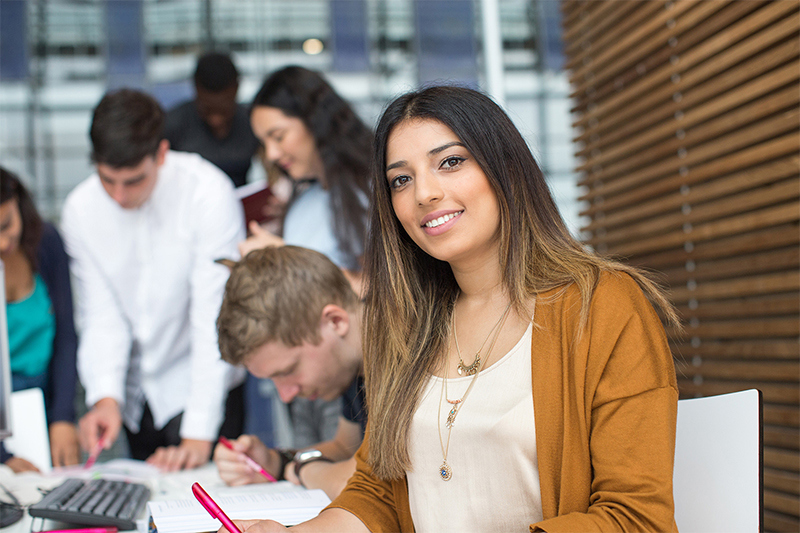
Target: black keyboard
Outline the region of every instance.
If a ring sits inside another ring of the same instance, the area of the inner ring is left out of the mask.
[[[84,480],[71,478],[46,494],[42,500],[28,508],[30,515],[69,523],[92,526],[115,526],[121,530],[136,530],[135,520],[144,507],[150,495],[149,489],[143,484],[121,481],[113,481],[100,479]]]

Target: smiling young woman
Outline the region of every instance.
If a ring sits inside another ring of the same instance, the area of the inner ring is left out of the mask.
[[[500,215],[497,197],[488,179],[475,159],[447,126],[436,120],[417,119],[399,123],[391,133],[388,142],[386,179],[390,187],[392,206],[396,216],[405,231],[421,249],[436,259],[447,262],[455,269],[468,267],[482,261],[495,260],[498,255]]]
[[[344,491],[317,519],[295,528],[301,531],[523,531],[674,531],[672,472],[678,393],[673,363],[662,324],[650,301],[674,324],[677,316],[658,288],[637,269],[593,255],[569,234],[528,146],[507,115],[489,97],[468,88],[432,87],[401,96],[386,108],[376,132],[370,227],[366,256],[368,288],[364,318],[364,360],[369,418],[366,438],[357,455],[357,469]],[[248,531],[274,531],[272,524],[248,524]]]
[[[636,269],[596,257],[572,238],[562,221],[543,176],[525,142],[505,113],[486,96],[465,88],[435,87],[404,95],[388,106],[376,131],[375,179],[367,268],[370,289],[365,317],[365,361],[370,419],[369,439],[358,455],[363,461],[349,489],[333,504],[353,512],[372,528],[371,516],[361,505],[361,483],[388,487],[395,522],[390,527],[439,530],[480,525],[514,528],[563,524],[578,530],[591,530],[611,519],[622,529],[672,529],[672,447],[677,396],[673,365],[662,327],[641,289],[673,319],[675,314],[658,289]],[[519,409],[508,407],[515,377],[526,372],[530,411],[509,428],[500,422]],[[455,506],[486,484],[498,488],[494,498],[470,503],[471,513],[457,513]],[[447,379],[477,360],[482,357],[475,377]],[[646,442],[623,431],[633,423],[649,429]],[[457,424],[444,428],[454,407],[440,401],[440,395],[457,402]],[[527,352],[527,366],[510,373],[502,371]],[[619,467],[620,441],[638,442],[623,445],[630,469]],[[608,412],[608,405],[617,405],[619,415]],[[435,511],[424,501],[437,501]]]

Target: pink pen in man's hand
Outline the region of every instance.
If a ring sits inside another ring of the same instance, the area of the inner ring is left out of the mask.
[[[254,471],[261,474],[263,476],[270,482],[276,482],[275,477],[270,474],[254,460],[248,456],[244,454],[244,459],[246,464]],[[235,450],[232,444],[228,439],[223,436],[219,436],[219,441],[222,445],[231,450],[235,452]]]
[[[220,521],[230,533],[242,533],[230,519],[197,482],[195,482],[192,486],[193,493],[202,506],[209,512],[213,518],[220,520]]]
[[[105,440],[104,436],[101,436],[88,458],[84,466],[85,469],[91,468],[95,463],[98,457],[102,451],[105,444]]]

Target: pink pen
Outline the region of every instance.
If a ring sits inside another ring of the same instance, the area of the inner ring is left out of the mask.
[[[246,464],[254,471],[262,475],[271,482],[276,482],[277,480],[271,475],[267,471],[251,458],[244,454],[244,459]],[[222,445],[231,450],[235,451],[233,446],[231,442],[223,436],[219,436],[219,441]]]
[[[91,468],[95,463],[98,457],[103,449],[105,442],[104,436],[101,436],[88,458],[84,466],[85,469]]]
[[[220,520],[220,521],[230,533],[242,533],[230,519],[197,482],[192,485],[192,491],[197,499],[206,510],[210,513],[213,518]]]
[[[89,527],[91,528],[79,529],[53,529],[49,531],[43,531],[40,533],[117,533],[117,528],[113,527]]]

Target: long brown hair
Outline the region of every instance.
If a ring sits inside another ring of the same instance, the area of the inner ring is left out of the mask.
[[[594,289],[603,270],[627,271],[671,322],[678,323],[673,308],[656,285],[635,268],[598,257],[586,249],[571,236],[558,211],[542,173],[518,130],[500,107],[482,93],[462,87],[431,87],[397,97],[386,109],[376,130],[370,229],[366,252],[366,270],[368,282],[364,323],[364,366],[370,429],[369,460],[376,476],[385,479],[401,478],[409,468],[408,436],[412,417],[418,405],[422,389],[445,353],[451,314],[459,289],[448,263],[432,258],[412,241],[395,216],[385,172],[387,141],[395,126],[409,119],[433,119],[447,126],[458,137],[485,173],[500,203],[500,260],[504,286],[516,311],[524,312],[526,303],[534,295],[575,282],[582,295],[581,318],[585,324]]]
[[[43,222],[30,195],[17,176],[4,168],[0,166],[0,204],[13,199],[17,203],[22,221],[22,232],[19,245],[23,254],[29,263],[31,268],[35,273],[38,269],[37,252],[43,229]]]
[[[279,109],[288,116],[300,119],[313,137],[324,167],[325,178],[330,195],[330,207],[333,214],[333,231],[340,249],[348,258],[347,269],[361,271],[360,257],[366,233],[366,208],[361,198],[369,196],[368,179],[372,133],[350,106],[319,73],[297,66],[288,66],[269,75],[254,98],[252,107],[266,106]]]

